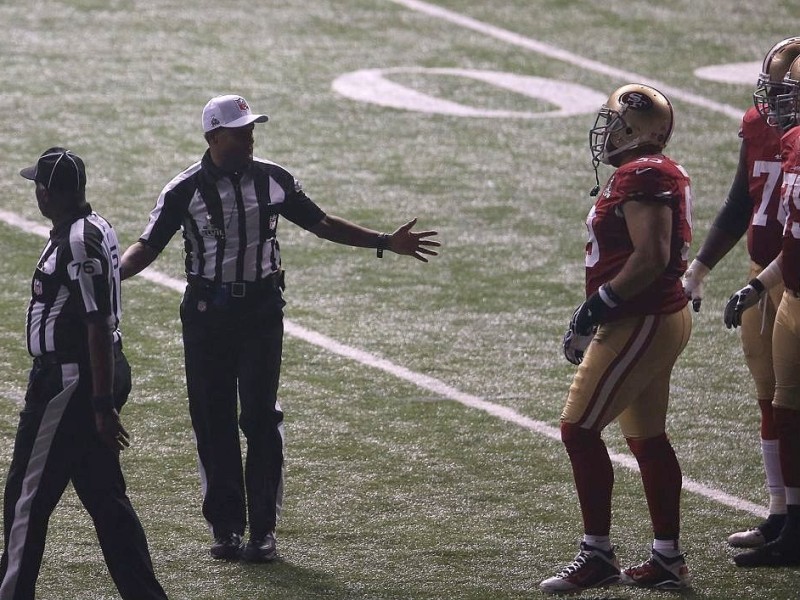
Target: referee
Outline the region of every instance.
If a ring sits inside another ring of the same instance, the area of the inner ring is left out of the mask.
[[[86,175],[82,159],[62,147],[46,149],[34,166],[21,170],[20,175],[36,183],[36,197],[41,213],[54,224],[34,273],[26,326],[28,352],[34,357],[24,405],[21,413],[4,496],[4,550],[0,564],[0,600],[33,599],[44,550],[49,518],[69,482],[92,518],[108,569],[124,600],[161,600],[167,597],[155,577],[144,532],[127,495],[118,453],[130,444],[118,413],[131,390],[131,372],[121,347],[119,251],[115,230],[85,200]]]
[[[276,559],[275,529],[283,493],[283,414],[277,397],[283,340],[283,276],[277,230],[280,215],[319,237],[345,245],[377,249],[378,258],[387,250],[427,262],[426,255],[436,255],[435,231],[412,232],[416,218],[388,235],[325,213],[304,192],[300,184],[288,171],[273,162],[253,157],[254,124],[268,121],[267,115],[253,114],[244,98],[235,94],[211,98],[202,112],[202,126],[208,148],[203,157],[169,182],[158,198],[142,236],[123,254],[122,279],[133,276],[154,261],[178,229],[182,229],[186,257],[185,268],[188,283],[181,307],[186,374],[190,414],[197,445],[203,495],[203,514],[211,528],[214,540],[209,551],[214,558],[266,562]],[[238,426],[246,437],[247,457],[243,470]],[[242,538],[249,524],[249,540],[245,546]]]

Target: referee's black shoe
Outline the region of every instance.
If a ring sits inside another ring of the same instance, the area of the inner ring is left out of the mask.
[[[226,535],[217,536],[211,546],[209,551],[211,556],[216,559],[223,560],[234,560],[239,558],[243,545],[243,540],[241,535],[237,533],[231,533]]]
[[[244,561],[254,563],[260,563],[271,562],[277,558],[277,550],[274,532],[270,532],[263,536],[253,537],[252,536],[244,548],[241,555]]]

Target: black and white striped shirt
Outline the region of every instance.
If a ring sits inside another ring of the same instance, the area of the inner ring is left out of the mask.
[[[150,220],[139,241],[161,253],[178,229],[182,229],[185,253],[185,269],[187,277],[200,277],[216,284],[237,282],[258,281],[280,270],[280,250],[276,235],[279,214],[306,230],[323,220],[325,213],[303,192],[299,183],[287,170],[272,162],[255,157],[246,170],[238,174],[225,173],[216,167],[207,150],[202,160],[187,168],[164,187],[150,215]]]
[[[96,214],[87,203],[73,221],[51,230],[50,237],[43,250],[33,276],[31,291],[32,295],[27,314],[26,327],[28,352],[35,357],[54,351],[63,362],[88,360],[88,344],[86,317],[96,314],[112,318],[114,342],[120,342],[121,297],[119,245],[115,231],[108,221]]]

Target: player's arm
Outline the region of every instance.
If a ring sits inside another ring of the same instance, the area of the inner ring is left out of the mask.
[[[382,250],[390,250],[398,254],[408,255],[424,262],[428,260],[424,255],[434,256],[438,254],[432,247],[438,247],[441,243],[428,238],[437,235],[436,231],[413,232],[412,228],[416,223],[416,218],[399,227],[391,234],[383,234],[378,231],[370,229],[332,215],[325,215],[321,220],[307,229],[319,237],[333,242],[356,247],[375,248]]]
[[[669,263],[671,252],[672,220],[672,210],[667,204],[660,202],[642,200],[625,202],[622,206],[622,210],[633,247],[633,251],[620,271],[609,283],[616,294],[623,300],[636,296],[652,283],[661,275]]]
[[[753,211],[753,201],[749,194],[749,180],[746,161],[744,141],[741,146],[739,160],[735,176],[725,202],[720,209],[708,234],[695,258],[712,270],[716,265],[736,244],[747,231]]]
[[[89,356],[92,378],[92,402],[95,415],[95,423],[98,434],[105,443],[114,450],[122,450],[129,445],[129,436],[121,422],[113,400],[114,361],[112,345],[112,325],[111,318],[97,313],[87,316],[86,322]]]
[[[650,200],[625,201],[622,208],[633,251],[617,275],[604,284],[583,303],[574,313],[570,325],[570,331],[582,336],[589,335],[598,324],[603,322],[609,310],[640,293],[663,273],[669,263],[671,252],[672,222],[672,210],[666,203]]]
[[[128,248],[124,253],[121,260],[120,269],[120,276],[122,280],[129,278],[137,274],[147,267],[158,257],[159,253],[157,250],[139,241],[137,241]]]
[[[744,142],[741,143],[739,159],[736,173],[725,202],[719,211],[698,253],[685,272],[682,282],[687,297],[691,300],[695,311],[699,311],[703,296],[703,280],[716,265],[738,242],[748,229],[753,208],[753,201],[749,193],[749,180]]]

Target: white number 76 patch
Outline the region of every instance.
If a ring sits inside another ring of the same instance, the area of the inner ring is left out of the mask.
[[[71,280],[78,280],[83,275],[92,276],[102,274],[102,265],[99,259],[94,258],[81,261],[74,261],[68,264],[68,273]]]

